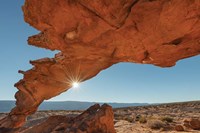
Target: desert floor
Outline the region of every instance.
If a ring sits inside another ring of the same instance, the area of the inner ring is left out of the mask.
[[[194,130],[190,128],[184,126],[184,121],[188,119],[200,119],[200,101],[195,101],[193,102],[174,103],[166,104],[153,105],[121,108],[113,109],[114,113],[114,118],[115,128],[117,132],[118,133],[169,133],[167,132],[174,133],[179,132],[181,131],[176,131],[175,127],[180,124],[184,129],[185,130],[181,132],[183,133],[200,133],[200,130]],[[32,115],[27,118],[27,122],[24,127],[28,127],[33,126],[44,121],[45,120],[50,116],[55,115],[76,116],[82,112],[83,111],[63,111],[65,110],[53,111],[50,110],[46,111],[39,111]],[[0,113],[0,119],[6,115],[5,113]]]

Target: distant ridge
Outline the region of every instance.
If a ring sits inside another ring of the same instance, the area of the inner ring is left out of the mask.
[[[44,102],[40,105],[39,110],[84,110],[88,108],[92,105],[98,102],[88,102],[72,101],[46,101]],[[0,101],[0,111],[1,113],[10,112],[10,111],[15,105],[15,101]],[[106,103],[112,106],[114,108],[128,107],[133,106],[139,106],[150,105],[147,103]],[[98,104],[102,104],[104,103],[100,103]]]

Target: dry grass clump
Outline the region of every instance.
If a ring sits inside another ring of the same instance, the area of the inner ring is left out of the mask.
[[[166,116],[167,117],[163,117],[162,116],[161,121],[171,123],[173,122],[173,118]]]
[[[140,116],[139,122],[143,124],[146,123],[147,123],[147,118],[143,116],[141,118]]]
[[[123,116],[118,114],[114,114],[114,118],[117,120],[123,120]]]
[[[131,117],[128,116],[123,119],[131,123],[134,122],[134,119]]]
[[[149,121],[148,122],[148,127],[152,129],[160,129],[165,127],[166,125],[163,121],[159,120],[151,120]]]
[[[130,116],[125,116],[118,114],[114,114],[115,119],[118,120],[123,120],[127,121],[131,123],[134,122],[134,118],[133,118]]]
[[[135,117],[135,121],[139,121],[139,119],[143,116],[139,115],[136,115]]]

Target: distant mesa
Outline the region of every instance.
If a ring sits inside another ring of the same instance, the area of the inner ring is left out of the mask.
[[[91,106],[97,103],[93,102],[89,102],[73,101],[45,101],[39,106],[38,110],[69,110],[85,110]],[[0,113],[7,113],[11,111],[11,110],[15,105],[15,101],[1,101],[0,99]],[[147,103],[106,103],[111,106],[113,107],[111,108],[120,108],[124,107],[139,106],[150,105]],[[105,103],[100,103],[98,104],[102,105]]]

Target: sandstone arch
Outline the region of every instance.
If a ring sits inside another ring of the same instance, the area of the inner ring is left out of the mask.
[[[200,0],[109,0],[97,0],[93,1],[89,0],[44,0],[40,1],[36,0],[26,0],[23,9],[25,21],[35,28],[41,31],[40,34],[29,37],[28,42],[31,45],[52,50],[60,50],[61,52],[56,54],[54,58],[47,58],[31,61],[33,68],[27,71],[18,71],[24,75],[24,78],[14,85],[19,89],[15,96],[17,101],[16,106],[7,117],[0,121],[0,127],[13,128],[22,126],[27,116],[35,112],[42,101],[48,99],[68,90],[71,86],[71,80],[78,80],[83,81],[93,77],[103,70],[118,62],[129,62],[147,64],[151,64],[162,67],[172,67],[178,60],[200,54]]]

